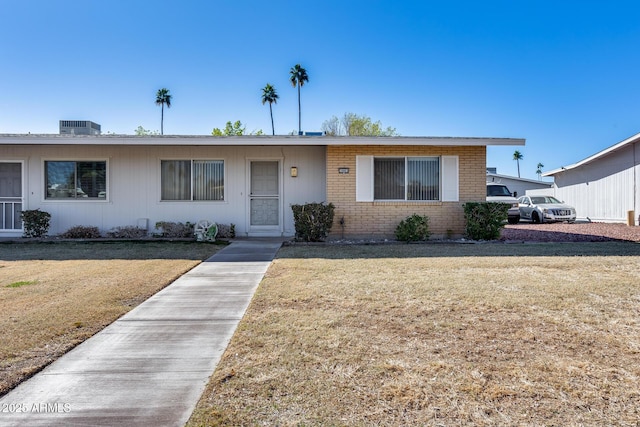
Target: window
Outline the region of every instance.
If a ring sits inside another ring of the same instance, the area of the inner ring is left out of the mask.
[[[224,200],[224,160],[161,160],[161,201],[191,200],[220,201]]]
[[[355,196],[357,202],[372,202],[376,200],[458,202],[459,198],[459,156],[451,155],[424,157],[376,157],[369,155],[356,155],[356,181]]]
[[[93,199],[106,199],[107,184],[106,173],[106,161],[45,161],[45,188],[46,199],[65,199],[63,200],[76,199],[84,200]]]
[[[440,200],[440,157],[403,157],[401,158],[374,158],[374,200],[420,200],[424,201],[435,200]]]

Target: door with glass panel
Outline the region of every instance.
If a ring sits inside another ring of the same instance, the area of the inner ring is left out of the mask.
[[[255,233],[259,233],[272,234],[280,230],[280,191],[279,168],[279,161],[250,161],[250,211],[249,215],[250,227],[250,232]]]
[[[0,162],[0,230],[7,231],[14,231],[22,229],[22,223],[20,217],[23,202],[22,197],[22,164],[18,162]]]

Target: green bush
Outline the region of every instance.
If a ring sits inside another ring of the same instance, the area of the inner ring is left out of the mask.
[[[36,238],[45,236],[49,231],[51,214],[47,212],[37,209],[35,210],[25,210],[21,212],[21,219],[23,223],[24,230],[23,237],[34,237]]]
[[[329,233],[333,224],[334,214],[334,205],[331,203],[327,204],[321,203],[308,203],[303,205],[292,205],[296,235],[297,240],[318,242],[325,240]]]
[[[59,236],[63,238],[76,239],[87,239],[100,238],[101,236],[98,228],[93,226],[74,226]]]
[[[469,202],[464,204],[464,212],[466,224],[465,235],[472,240],[494,240],[500,238],[500,232],[508,218],[508,210],[510,206],[506,203],[490,202]]]
[[[417,214],[413,214],[400,222],[395,231],[396,240],[407,242],[427,240],[430,236],[429,225],[429,220],[428,216],[422,216]]]

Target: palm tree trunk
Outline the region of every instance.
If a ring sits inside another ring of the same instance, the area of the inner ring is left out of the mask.
[[[272,109],[272,104],[271,102],[269,103],[270,109],[270,113],[272,128],[272,135],[275,135],[274,125]]]
[[[303,134],[302,133],[301,128],[301,111],[300,92],[300,84],[298,81],[298,97],[299,115],[299,135]]]
[[[520,179],[520,171],[519,164],[519,160],[517,160],[517,164],[518,176]]]
[[[162,103],[161,108],[161,135],[163,135],[163,117],[164,103]]]

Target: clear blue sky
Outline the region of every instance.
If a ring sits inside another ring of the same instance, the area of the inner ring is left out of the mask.
[[[139,125],[151,130],[160,129],[160,108],[154,104],[156,90],[166,86],[173,96],[172,107],[165,111],[165,134],[207,134],[227,121],[241,120],[249,131],[261,129],[270,134],[269,107],[260,103],[261,87],[270,82],[281,96],[273,111],[277,134],[297,132],[297,94],[288,79],[290,68],[298,62],[308,70],[309,81],[302,89],[302,129],[319,130],[324,120],[350,112],[366,115],[406,136],[460,136],[519,137],[527,139],[526,147],[489,147],[487,163],[505,175],[517,175],[513,151],[522,151],[521,176],[534,179],[537,162],[542,162],[547,170],[574,163],[640,131],[640,5],[635,1],[546,0],[464,1],[243,1],[137,1],[0,0],[0,133],[57,133],[59,119],[87,119],[101,124],[103,132],[132,134]]]

